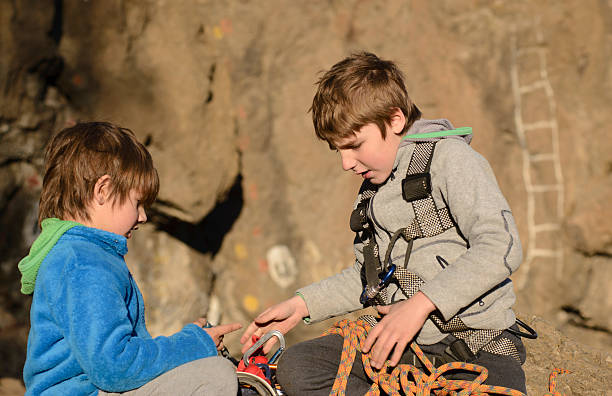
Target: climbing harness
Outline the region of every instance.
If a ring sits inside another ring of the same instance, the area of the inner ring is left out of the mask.
[[[448,207],[438,208],[432,196],[430,169],[434,151],[437,140],[432,141],[416,142],[405,176],[401,183],[403,199],[411,204],[416,218],[406,227],[396,230],[391,237],[383,261],[380,261],[379,248],[375,239],[373,222],[370,218],[372,200],[379,188],[366,180],[361,187],[356,208],[351,214],[350,223],[351,230],[357,233],[364,243],[363,250],[364,261],[362,270],[365,280],[365,285],[359,300],[363,306],[377,304],[388,305],[386,287],[392,282],[396,282],[404,294],[409,298],[419,291],[424,282],[420,277],[407,270],[414,239],[433,237],[455,227]],[[515,345],[510,339],[500,336],[504,330],[475,329],[469,328],[457,315],[446,322],[438,311],[434,311],[429,317],[441,332],[453,334],[458,339],[449,348],[449,354],[469,363],[480,349],[491,353],[509,356],[520,362],[521,360]],[[407,243],[403,267],[398,268],[391,260],[391,253],[399,237],[403,238]],[[471,133],[471,128],[463,128],[451,131],[442,131],[410,137],[435,138],[447,135],[463,135]],[[519,336],[538,337],[534,330],[528,328],[529,334],[514,330],[512,333]],[[376,323],[372,318],[367,319],[372,326]]]
[[[253,340],[254,344],[244,353],[243,357],[237,365],[237,375],[239,383],[239,395],[248,396],[280,396],[285,394],[280,388],[276,381],[276,362],[283,352],[286,346],[284,337],[280,331],[276,330],[272,330],[264,335],[260,338],[253,336]],[[263,345],[273,337],[278,338],[280,346],[269,360],[263,352]]]
[[[376,396],[383,392],[390,395],[398,395],[402,394],[423,396],[428,395],[477,395],[481,396],[494,395],[525,396],[522,392],[507,387],[483,385],[488,376],[488,370],[484,367],[478,365],[462,362],[452,362],[446,363],[436,368],[416,343],[412,342],[409,346],[422,364],[426,373],[420,370],[415,365],[401,364],[391,369],[388,360],[378,372],[371,367],[369,353],[361,355],[365,372],[373,383],[366,396]],[[322,335],[338,334],[344,338],[342,353],[339,367],[330,396],[345,396],[348,379],[357,351],[362,349],[371,326],[368,322],[360,319],[356,321],[345,319],[338,322]],[[473,381],[461,380],[449,380],[444,378],[443,374],[458,370],[472,372],[478,375]],[[555,379],[558,374],[570,372],[563,369],[555,369],[549,378],[549,392],[544,396],[563,396],[555,390]]]
[[[374,234],[373,226],[368,216],[368,212],[371,200],[376,194],[378,187],[367,181],[362,185],[357,206],[351,215],[350,224],[351,230],[359,234],[364,242],[364,266],[366,285],[360,299],[363,304],[381,302],[380,293],[389,283],[393,277],[400,279],[406,275],[406,270],[412,248],[412,244],[415,239],[438,235],[454,227],[448,208],[438,208],[431,194],[432,189],[429,171],[436,142],[415,143],[415,148],[408,167],[406,176],[402,183],[402,192],[404,199],[413,206],[415,218],[409,226],[396,231],[391,238],[383,262],[380,262],[379,251]],[[404,238],[408,244],[403,268],[391,268],[390,255],[394,245],[400,237]]]

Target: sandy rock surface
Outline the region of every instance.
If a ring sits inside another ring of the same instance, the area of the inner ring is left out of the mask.
[[[612,237],[608,203],[612,187],[609,131],[612,84],[611,68],[612,5],[599,1],[532,2],[526,1],[340,1],[330,2],[166,1],[44,2],[17,0],[0,2],[0,337],[1,377],[19,378],[23,364],[30,298],[20,295],[17,264],[37,235],[36,206],[42,180],[42,150],[51,133],[79,120],[104,119],[132,128],[153,154],[162,182],[159,200],[149,214],[150,220],[130,242],[127,261],[146,298],[148,326],[153,334],[169,334],[202,314],[215,321],[247,323],[264,308],[293,294],[295,288],[333,274],[352,263],[352,237],[347,221],[359,181],[342,172],[337,155],[315,139],[308,111],[318,73],[353,51],[367,50],[397,62],[406,75],[408,90],[427,118],[447,117],[457,126],[473,126],[473,146],[489,160],[519,225],[525,260],[514,277],[518,311],[545,319],[552,338],[557,328],[581,345],[588,345],[604,354],[612,351],[611,295]],[[328,324],[299,328],[287,338],[291,342],[320,334]],[[239,351],[237,336],[226,337],[231,350]]]

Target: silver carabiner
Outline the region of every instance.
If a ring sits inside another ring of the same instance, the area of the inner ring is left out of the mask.
[[[284,337],[282,333],[278,330],[272,330],[264,335],[245,352],[243,356],[243,360],[245,367],[249,367],[249,360],[252,354],[256,352],[263,344],[273,337],[277,337],[279,341],[280,345],[279,349],[277,350],[269,360],[269,364],[274,364],[284,350],[286,345]]]

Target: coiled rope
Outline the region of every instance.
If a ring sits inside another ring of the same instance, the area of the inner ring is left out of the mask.
[[[448,395],[466,396],[464,395],[485,396],[492,395],[525,396],[522,392],[505,387],[487,385],[483,384],[488,375],[488,370],[483,366],[462,362],[455,362],[444,364],[436,369],[415,342],[409,346],[430,373],[426,374],[413,365],[407,364],[399,364],[388,374],[389,361],[377,372],[371,367],[369,354],[362,354],[363,365],[366,373],[373,383],[366,396],[378,396],[382,391],[392,396],[404,394],[410,396],[425,396],[433,394],[437,396]],[[341,396],[345,395],[348,378],[358,349],[362,349],[371,325],[363,320],[352,321],[345,319],[338,322],[322,335],[338,334],[344,338],[342,353],[338,372],[331,391],[330,396]],[[441,374],[458,369],[479,374],[473,381],[445,379]],[[560,396],[554,389],[554,378],[560,373],[569,372],[562,369],[557,369],[550,375],[549,396]]]

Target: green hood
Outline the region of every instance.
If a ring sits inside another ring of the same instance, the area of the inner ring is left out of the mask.
[[[70,221],[65,221],[55,218],[47,218],[41,222],[42,232],[34,242],[28,255],[21,260],[18,265],[19,270],[22,274],[21,283],[22,284],[21,291],[24,294],[32,294],[34,290],[35,282],[40,265],[50,251],[64,233],[73,227],[81,224]]]

